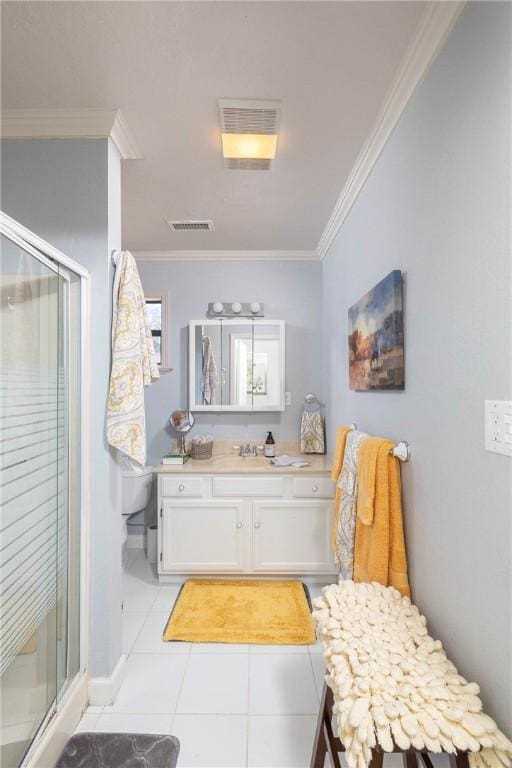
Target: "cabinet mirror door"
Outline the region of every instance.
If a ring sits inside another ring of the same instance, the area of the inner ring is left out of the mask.
[[[204,323],[195,323],[190,325],[189,354],[190,406],[191,410],[204,409],[219,410],[222,405],[222,385],[224,377],[222,354],[222,323],[218,322]]]
[[[280,321],[234,320],[221,320],[190,324],[190,393],[192,410],[210,410],[251,411],[284,410],[284,324]]]

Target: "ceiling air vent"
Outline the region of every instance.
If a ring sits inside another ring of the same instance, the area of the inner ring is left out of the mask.
[[[224,167],[231,170],[269,170],[271,167],[271,159],[247,158],[224,158]]]
[[[211,220],[198,221],[194,220],[190,220],[172,221],[170,219],[167,223],[171,231],[213,231],[214,229],[213,221]]]
[[[281,108],[281,102],[277,100],[226,99],[218,99],[220,128],[222,134],[233,134],[239,136],[250,135],[256,139],[263,136],[273,136],[276,141],[280,126]],[[250,170],[270,170],[273,157],[252,157],[248,156],[238,157],[228,156],[224,153],[224,159],[225,167],[229,169]]]

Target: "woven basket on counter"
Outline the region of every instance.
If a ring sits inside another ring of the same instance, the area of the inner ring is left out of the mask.
[[[212,456],[213,444],[213,440],[209,441],[203,442],[191,442],[190,447],[190,452],[191,458],[196,459],[210,459]]]

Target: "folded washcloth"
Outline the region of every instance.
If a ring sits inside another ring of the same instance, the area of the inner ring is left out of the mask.
[[[291,466],[296,467],[303,467],[308,466],[311,464],[301,456],[295,457],[286,455],[282,455],[271,459],[270,462],[272,466],[281,467],[287,467]]]

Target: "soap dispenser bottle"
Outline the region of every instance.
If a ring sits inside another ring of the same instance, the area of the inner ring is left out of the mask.
[[[264,451],[265,457],[271,458],[275,457],[275,441],[271,431],[269,431],[266,439],[264,447]]]

